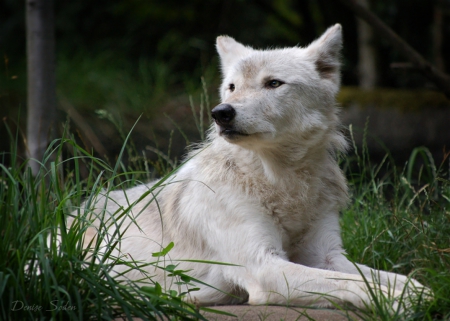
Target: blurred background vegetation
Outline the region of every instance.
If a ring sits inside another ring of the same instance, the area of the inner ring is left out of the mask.
[[[342,23],[344,32],[343,73],[343,89],[341,102],[344,106],[357,99],[366,105],[368,97],[380,100],[384,93],[379,88],[389,88],[389,99],[392,99],[392,89],[418,93],[425,89],[433,91],[435,87],[419,73],[407,68],[391,68],[391,63],[402,63],[407,61],[383,39],[374,34],[368,44],[372,51],[375,80],[368,87],[377,87],[378,91],[371,96],[353,88],[362,84],[361,51],[361,27],[352,12],[339,1],[329,0],[193,0],[189,1],[171,0],[96,0],[55,1],[55,13],[57,72],[57,97],[61,123],[67,122],[86,147],[103,156],[114,157],[123,142],[122,138],[139,116],[143,116],[133,133],[133,142],[148,155],[155,146],[169,154],[169,146],[177,156],[181,155],[185,142],[200,139],[192,114],[192,107],[199,109],[201,104],[213,106],[218,103],[217,92],[220,77],[214,43],[218,35],[225,34],[235,37],[238,41],[257,47],[277,47],[309,44],[333,23]],[[425,57],[443,71],[450,71],[450,0],[379,0],[369,2],[371,10]],[[0,50],[2,57],[0,80],[0,115],[4,120],[0,127],[0,137],[6,137],[6,125],[23,130],[26,117],[26,68],[25,1],[3,0],[0,4]],[[449,105],[442,95],[427,92],[425,107]],[[391,103],[407,110],[411,101],[415,107],[423,107],[418,96],[407,98],[403,97],[401,101]],[[7,139],[0,139],[0,150],[7,150],[9,143]],[[177,127],[183,128],[184,134],[178,132]]]

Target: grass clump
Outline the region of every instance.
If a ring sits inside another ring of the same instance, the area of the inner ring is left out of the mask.
[[[437,165],[429,150],[423,147],[415,148],[404,167],[396,167],[394,160],[388,155],[378,164],[371,163],[366,145],[359,152],[355,145],[355,155],[344,163],[348,173],[352,202],[341,218],[344,246],[352,260],[375,268],[411,276],[432,290],[434,297],[431,301],[422,300],[419,295],[417,302],[404,303],[393,315],[389,308],[390,301],[381,294],[373,293],[374,299],[381,303],[369,314],[362,314],[363,320],[446,320],[450,318],[450,174],[450,153],[444,153],[444,159]]]
[[[26,162],[20,162],[14,142],[9,156],[10,168],[0,164],[0,234],[2,240],[0,244],[0,320],[70,320],[132,318],[137,317],[146,320],[157,320],[165,318],[171,320],[202,319],[197,307],[183,301],[184,296],[196,289],[184,271],[178,271],[176,265],[159,266],[160,259],[143,264],[125,256],[114,256],[114,251],[121,236],[118,232],[107,234],[111,241],[105,247],[100,241],[106,234],[110,224],[122,224],[131,207],[116,214],[114,223],[101,214],[97,240],[92,242],[89,249],[83,248],[84,233],[90,225],[89,206],[102,193],[108,194],[112,186],[122,188],[136,184],[142,171],[130,172],[120,160],[124,152],[124,147],[116,164],[112,166],[92,156],[75,143],[73,139],[63,138],[52,142],[48,149],[39,173],[33,178]],[[180,291],[166,291],[149,277],[138,285],[112,273],[116,265],[124,265],[130,269],[140,269],[149,264],[163,269],[180,284]],[[89,168],[88,178],[82,179],[80,172],[82,166]],[[69,225],[67,221],[74,211],[80,216]],[[63,161],[63,151],[71,150],[73,156]],[[86,208],[80,210],[81,200],[86,200]],[[163,254],[168,253],[170,249],[162,249]],[[152,192],[152,187],[142,198]],[[163,178],[156,186],[163,184]],[[18,141],[12,137],[11,142]],[[8,156],[3,154],[0,158]]]

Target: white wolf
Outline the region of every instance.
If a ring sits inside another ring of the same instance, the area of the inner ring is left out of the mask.
[[[223,83],[220,89],[221,103],[211,111],[216,125],[211,129],[207,142],[189,154],[185,163],[164,185],[138,202],[142,195],[151,188],[152,184],[138,186],[125,191],[115,191],[97,201],[95,206],[98,213],[103,207],[111,214],[133,205],[134,222],[128,226],[120,245],[120,251],[137,261],[152,262],[152,254],[171,242],[175,245],[168,255],[184,270],[191,270],[192,276],[220,290],[200,285],[200,291],[191,293],[191,299],[202,305],[234,303],[236,297],[251,304],[283,304],[331,306],[329,299],[340,304],[350,304],[362,308],[371,304],[367,283],[395,296],[400,296],[405,285],[408,293],[421,285],[405,276],[371,269],[362,265],[354,265],[345,256],[340,235],[339,212],[348,202],[346,181],[335,159],[335,154],[346,149],[346,140],[341,133],[335,100],[340,84],[340,67],[339,56],[342,45],[341,25],[337,24],[326,31],[320,38],[304,48],[297,47],[271,50],[256,50],[239,43],[229,36],[217,37],[217,48],[222,65]],[[239,266],[231,266],[175,261],[181,259],[191,259],[228,262]],[[161,283],[164,275],[150,266],[147,272]],[[132,270],[126,276],[134,280],[142,279],[142,272]],[[157,201],[148,202],[155,193]],[[94,228],[87,233],[94,238]],[[366,284],[358,269],[368,279]]]

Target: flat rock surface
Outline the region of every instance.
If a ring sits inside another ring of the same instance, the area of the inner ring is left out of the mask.
[[[309,320],[324,321],[331,321],[362,320],[350,311],[343,311],[327,309],[313,309],[293,307],[277,306],[260,306],[238,305],[232,305],[228,306],[215,306],[209,308],[222,311],[236,315],[236,317],[225,315],[221,315],[208,312],[202,313],[208,320],[215,321],[241,320],[244,321],[281,321],[279,320],[290,321],[296,320],[303,321]]]

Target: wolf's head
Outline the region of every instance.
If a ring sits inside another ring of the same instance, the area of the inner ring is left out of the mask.
[[[235,143],[248,148],[268,147],[274,144],[297,140],[299,144],[314,144],[332,128],[334,129],[338,121],[335,109],[335,97],[340,87],[340,67],[339,56],[342,45],[341,25],[337,24],[328,29],[321,37],[305,48],[297,47],[269,50],[257,50],[239,43],[229,36],[221,36],[217,38],[217,49],[220,56],[223,76],[223,82],[220,89],[221,103],[212,110],[217,132],[230,143]]]

